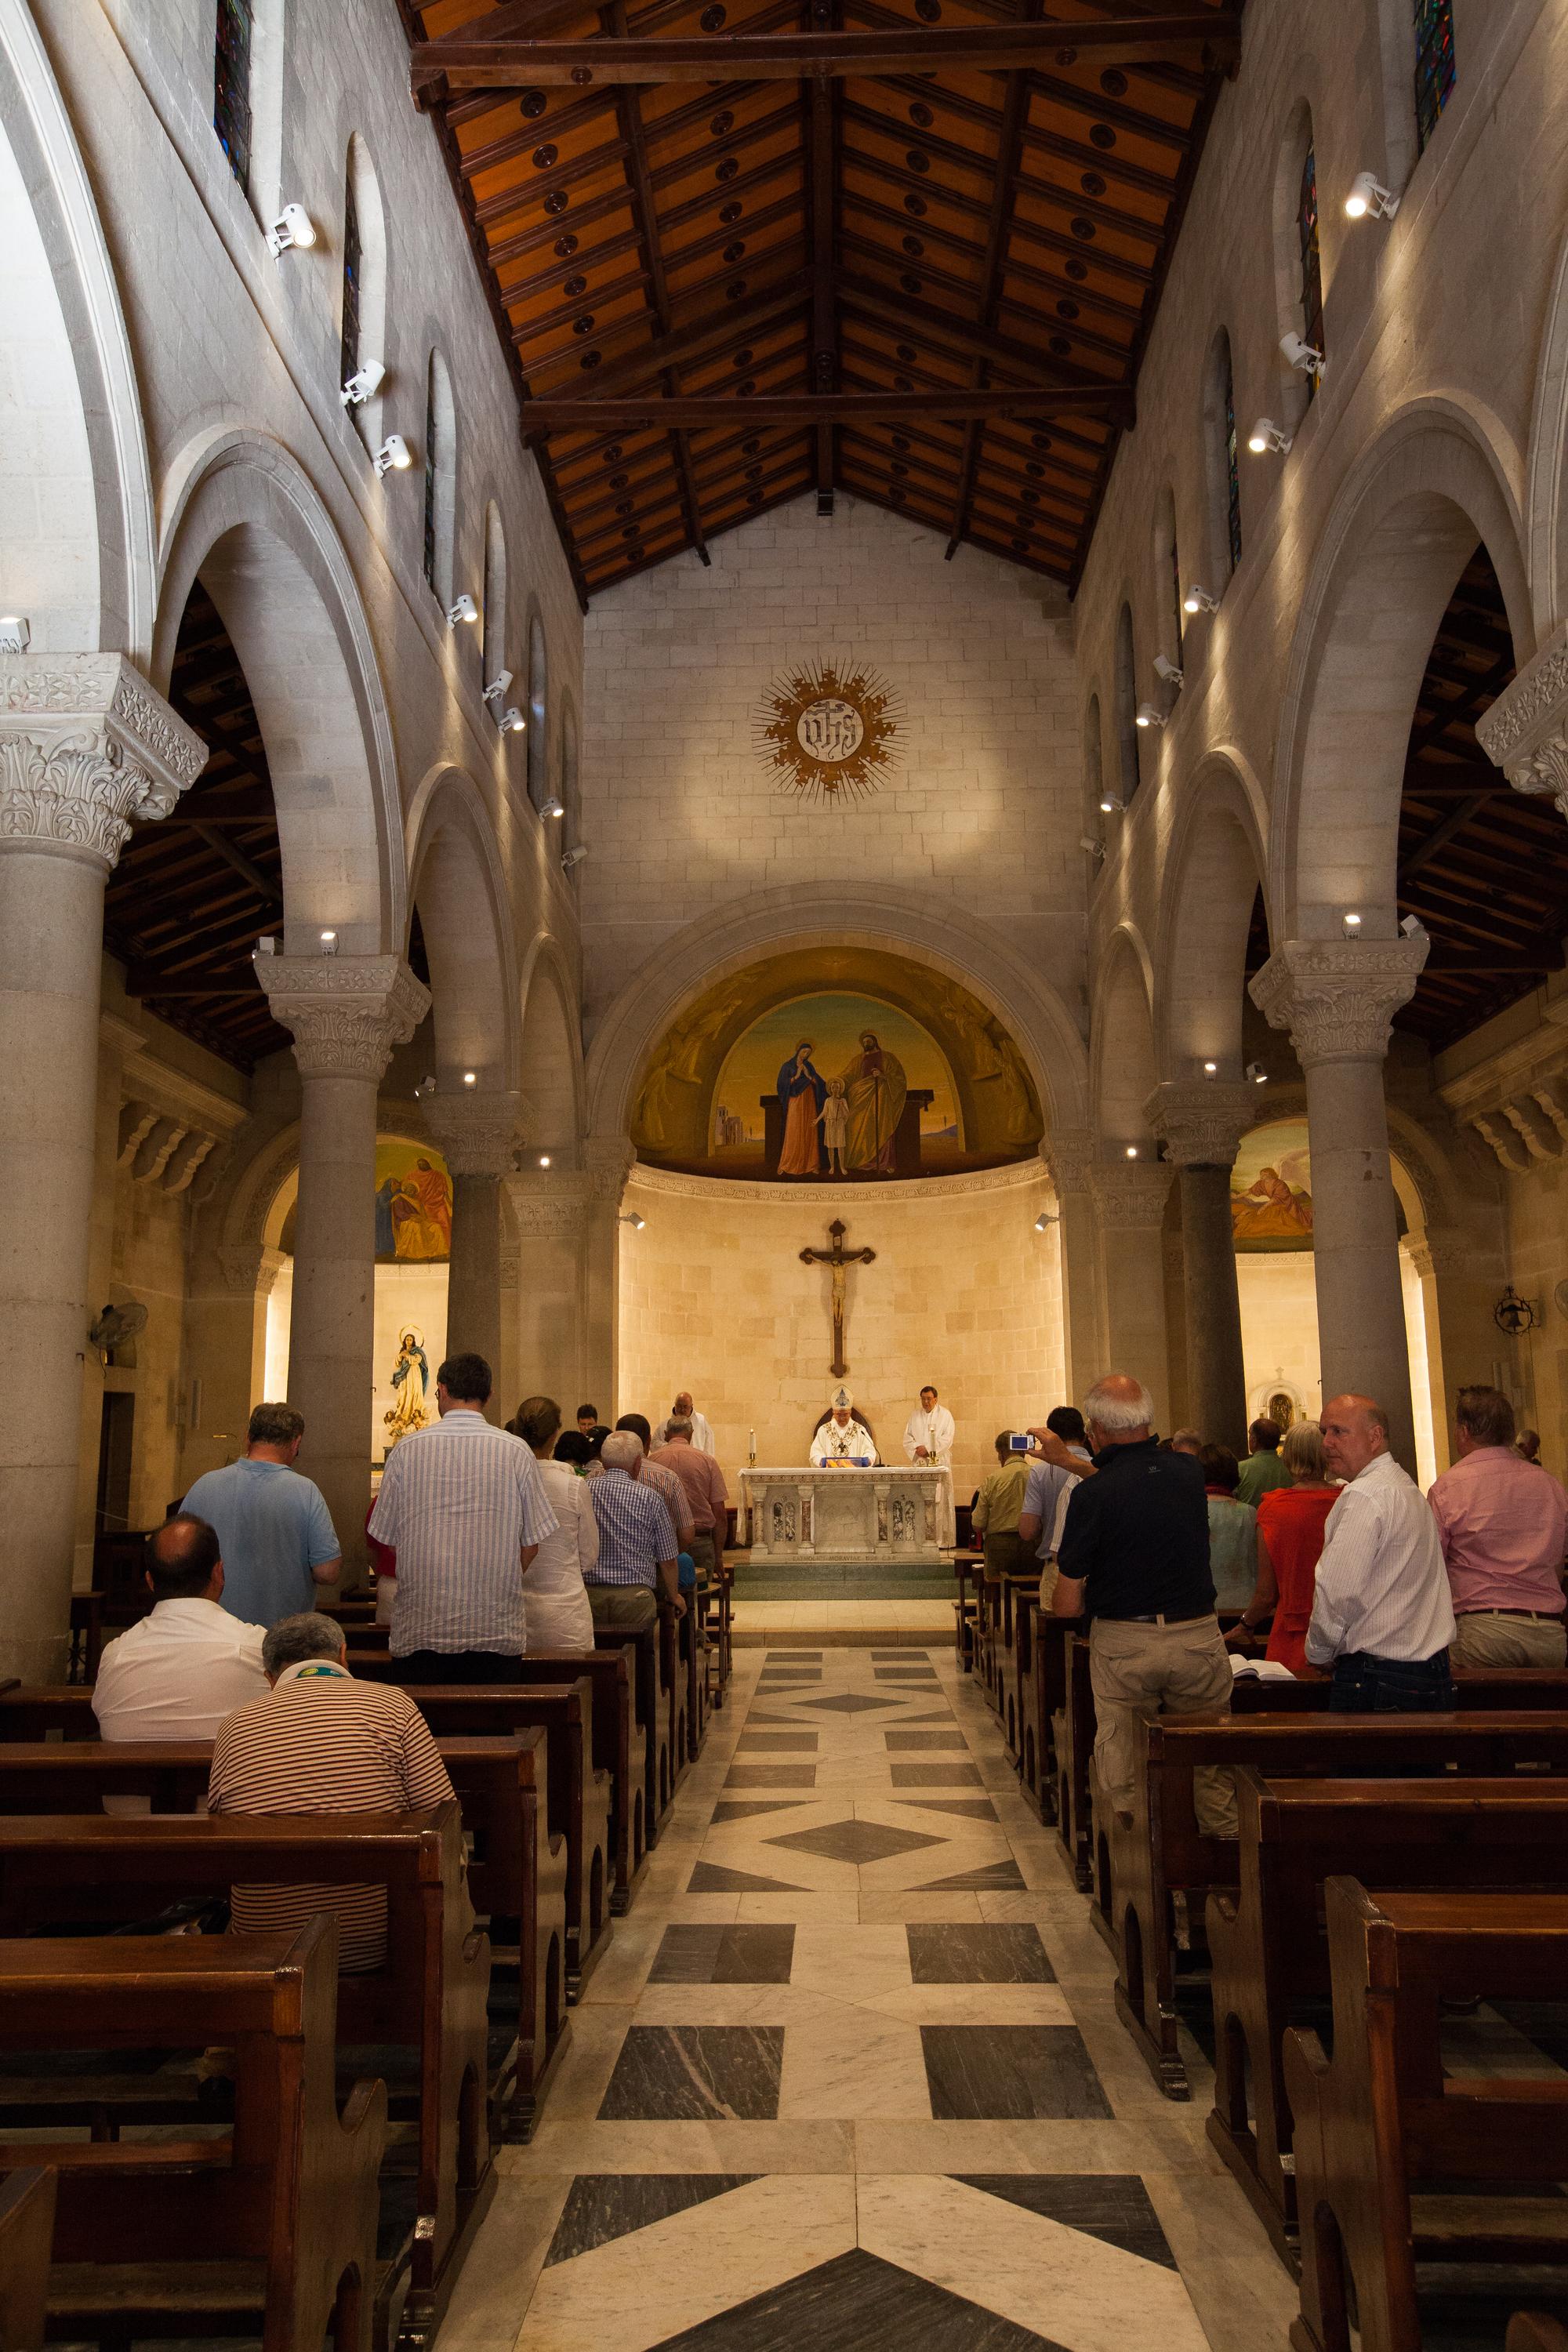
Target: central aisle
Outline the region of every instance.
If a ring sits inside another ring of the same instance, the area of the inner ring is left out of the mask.
[[[687,2344],[711,2352],[872,2352],[883,2344],[934,2352],[1252,2351],[1284,2340],[1296,2301],[1288,2278],[1204,2137],[1206,2087],[1180,2107],[1157,2093],[1111,2009],[1110,1959],[1049,1835],[1025,1806],[985,1703],[944,1650],[780,1647],[737,1653],[731,1700],[681,1792],[637,1898],[573,2016],[574,2044],[532,2146],[501,2152],[502,2182],[441,2335],[443,2351],[629,2352]]]

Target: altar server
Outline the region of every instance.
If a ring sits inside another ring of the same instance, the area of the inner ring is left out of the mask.
[[[951,1470],[955,1425],[952,1413],[939,1402],[937,1390],[929,1383],[921,1390],[918,1408],[910,1416],[904,1434],[904,1451],[909,1461]]]

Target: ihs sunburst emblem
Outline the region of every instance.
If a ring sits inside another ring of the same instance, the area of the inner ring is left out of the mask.
[[[900,764],[904,715],[901,702],[883,678],[867,666],[823,663],[805,666],[774,681],[764,695],[753,719],[753,739],[759,757],[777,772],[784,788],[804,798],[851,796],[874,793]]]

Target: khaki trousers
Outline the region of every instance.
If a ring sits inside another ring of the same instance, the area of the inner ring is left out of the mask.
[[[657,1622],[658,1610],[654,1591],[645,1586],[586,1586],[594,1625],[620,1630],[641,1630]]]
[[[1545,1667],[1562,1669],[1568,1655],[1568,1638],[1562,1615],[1531,1617],[1476,1612],[1458,1615],[1455,1636],[1449,1646],[1450,1662],[1453,1666],[1513,1668]]]
[[[716,1572],[713,1532],[710,1530],[697,1530],[689,1543],[684,1547],[700,1578]]]
[[[1094,1621],[1089,1633],[1090,1673],[1097,1716],[1095,1762],[1101,1788],[1114,1804],[1127,1805],[1133,1790],[1143,1724],[1163,1716],[1175,1717],[1230,1713],[1234,1675],[1213,1614],[1185,1622]],[[1199,1826],[1206,1835],[1235,1838],[1238,1833],[1236,1799],[1231,1775],[1215,1767],[1194,1772],[1194,1802]]]

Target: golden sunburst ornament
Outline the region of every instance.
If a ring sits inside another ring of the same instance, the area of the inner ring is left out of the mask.
[[[900,699],[877,672],[866,666],[825,662],[803,666],[774,681],[765,693],[753,719],[753,739],[758,756],[778,772],[783,788],[805,799],[870,794],[895,771],[902,757],[903,709]]]

